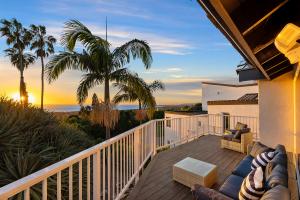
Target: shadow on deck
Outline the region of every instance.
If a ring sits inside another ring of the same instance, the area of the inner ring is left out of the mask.
[[[226,178],[245,155],[234,151],[220,148],[220,137],[211,135],[207,136],[203,136],[193,141],[157,154],[147,167],[137,184],[132,190],[126,200],[167,200],[193,199],[189,188],[172,180],[172,165],[186,157],[190,157],[214,164],[218,166],[218,178],[217,182],[212,188],[217,189],[224,182]]]

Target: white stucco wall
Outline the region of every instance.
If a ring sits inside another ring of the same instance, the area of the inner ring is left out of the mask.
[[[259,114],[260,130],[261,142],[274,148],[277,144],[283,144],[288,151],[293,151],[294,144],[293,133],[294,127],[293,119],[294,121],[293,112],[293,72],[281,76],[271,81],[263,80],[259,81]]]
[[[259,108],[258,104],[249,104],[245,105],[208,105],[208,114],[219,114],[224,112],[225,113],[229,113],[230,115],[237,116],[243,116],[258,117],[259,113]]]
[[[202,84],[202,109],[206,111],[208,111],[207,105],[207,101],[222,100],[235,100],[248,93],[258,93],[258,86],[256,85],[252,86],[236,87],[230,86],[214,85],[203,83]]]
[[[298,154],[300,154],[300,77],[298,77],[298,78],[295,85],[296,98],[295,99],[295,106],[296,120],[295,129],[294,141],[295,147],[294,152]]]

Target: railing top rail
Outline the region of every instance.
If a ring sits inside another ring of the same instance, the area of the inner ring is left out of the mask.
[[[223,116],[234,117],[248,118],[256,118],[256,119],[259,117],[253,116],[247,116],[233,115],[225,115]],[[215,115],[222,116],[222,114],[206,114],[210,116],[211,115]]]
[[[179,117],[165,118],[152,120],[155,121],[161,121],[170,120],[179,119],[183,119],[197,117],[205,117],[209,115],[207,114],[201,114],[197,115],[195,115],[185,116]]]

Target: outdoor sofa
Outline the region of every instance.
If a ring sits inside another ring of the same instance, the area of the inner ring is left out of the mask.
[[[202,186],[196,185],[192,188],[192,192],[195,200],[234,200],[238,199],[239,193],[242,183],[244,179],[251,171],[251,164],[253,159],[259,154],[263,152],[273,150],[275,151],[275,155],[271,161],[267,165],[264,169],[265,191],[261,199],[262,200],[290,200],[290,192],[288,188],[288,181],[287,156],[286,151],[284,146],[278,145],[274,150],[256,141],[253,146],[249,146],[247,154],[244,158],[236,167],[232,172],[232,173],[225,181],[221,186],[218,191]]]

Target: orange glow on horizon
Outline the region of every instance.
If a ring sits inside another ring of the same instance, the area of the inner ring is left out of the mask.
[[[16,92],[12,94],[11,97],[14,101],[20,102],[21,99],[25,97],[20,97],[20,94],[17,92]],[[32,104],[35,104],[36,103],[36,99],[34,95],[30,93],[28,95],[28,102]]]

